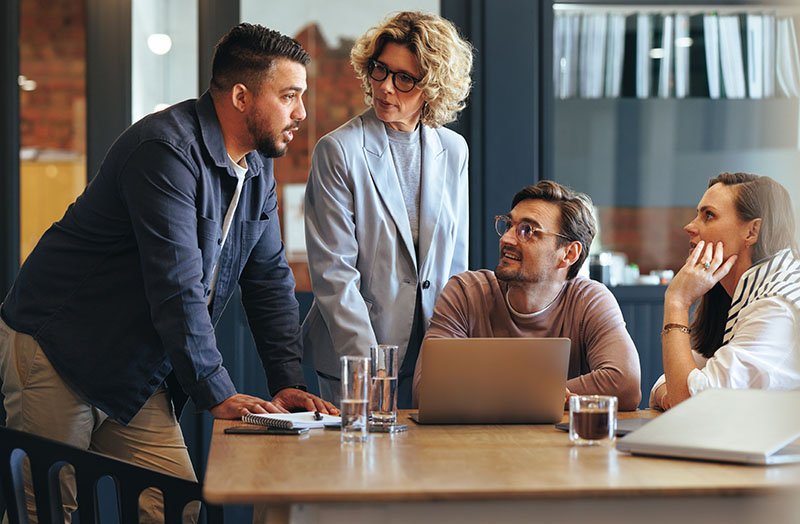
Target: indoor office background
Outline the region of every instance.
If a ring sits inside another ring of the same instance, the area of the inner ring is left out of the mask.
[[[679,269],[689,250],[683,227],[690,219],[709,178],[723,171],[744,171],[771,176],[786,186],[800,210],[800,69],[795,48],[782,46],[800,22],[800,7],[792,0],[756,1],[556,2],[545,0],[311,0],[6,0],[2,5],[0,166],[0,294],[5,295],[20,265],[40,237],[90,181],[113,139],[135,120],[171,104],[200,94],[207,88],[214,42],[238,21],[259,23],[296,37],[314,57],[309,69],[308,114],[284,158],[275,161],[283,233],[303,315],[312,301],[302,228],[302,197],[314,144],[320,137],[365,109],[361,88],[348,63],[353,40],[391,11],[417,9],[439,13],[455,22],[475,47],[474,88],[467,108],[453,126],[470,145],[470,268],[493,268],[498,258],[493,216],[507,211],[517,189],[550,178],[592,195],[601,227],[592,252],[606,251],[643,273]],[[642,359],[643,407],[654,379],[662,372],[659,336],[664,285],[612,285]],[[242,309],[234,299],[218,327],[219,348],[240,391],[265,396],[268,392]],[[212,425],[208,414],[195,414],[190,405],[181,422],[201,479]],[[738,20],[738,45],[733,31],[709,41],[704,26],[708,15]],[[758,60],[747,43],[758,38],[768,50],[771,33],[775,57],[758,67],[759,77],[747,76]],[[722,57],[719,71],[710,76],[709,48]],[[731,49],[739,50],[742,70],[725,61]],[[753,16],[760,20],[759,37],[751,33]],[[312,391],[317,387],[309,367],[307,375]]]

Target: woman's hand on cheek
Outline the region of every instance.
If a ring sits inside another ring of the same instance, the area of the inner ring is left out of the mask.
[[[688,309],[699,298],[708,291],[718,282],[728,274],[737,258],[737,254],[731,256],[723,262],[723,242],[718,242],[716,246],[712,243],[707,244],[701,240],[689,256],[686,262],[668,286],[665,295],[665,304]]]

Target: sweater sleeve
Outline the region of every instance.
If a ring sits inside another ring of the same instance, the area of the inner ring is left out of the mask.
[[[641,373],[638,354],[632,340],[625,327],[623,316],[615,298],[607,288],[598,285],[587,289],[585,295],[585,305],[582,318],[576,321],[581,323],[579,331],[585,351],[589,372],[573,378],[567,381],[568,390],[578,394],[594,394],[613,395],[618,397],[618,406],[620,410],[636,410],[641,399],[640,380]]]

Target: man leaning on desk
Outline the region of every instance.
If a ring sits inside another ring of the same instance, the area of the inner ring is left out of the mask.
[[[641,398],[639,356],[626,328],[619,306],[610,291],[602,284],[577,275],[597,230],[588,196],[570,190],[554,182],[546,180],[522,189],[514,197],[510,214],[495,218],[495,227],[500,237],[500,260],[495,270],[468,271],[451,277],[438,299],[425,338],[518,337],[565,337],[571,340],[567,387],[568,393],[613,395],[618,397],[620,410],[635,410]],[[413,385],[415,407],[423,370],[421,354],[416,367]]]
[[[237,418],[248,412],[303,410],[337,411],[334,406],[306,392],[301,366],[301,338],[294,284],[281,241],[272,158],[282,156],[306,113],[302,102],[309,56],[296,41],[260,26],[240,23],[218,42],[215,52],[210,89],[198,99],[186,101],[146,117],[128,128],[113,144],[91,184],[44,235],[23,266],[0,311],[0,373],[10,427],[128,460],[169,474],[195,480],[195,476],[177,419],[188,394],[198,410],[208,410],[216,418]],[[222,363],[214,328],[237,285],[268,380],[272,401],[238,393]],[[147,522],[162,520],[160,502],[151,497],[141,505]],[[65,484],[65,517],[75,505],[74,480]]]

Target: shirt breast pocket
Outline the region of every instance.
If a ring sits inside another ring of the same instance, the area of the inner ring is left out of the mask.
[[[203,273],[202,278],[203,285],[207,288],[210,286],[210,282],[214,265],[219,256],[219,252],[221,248],[221,229],[218,222],[198,215],[197,229],[198,235],[198,246],[201,252]]]
[[[271,226],[272,221],[269,216],[262,214],[261,220],[245,220],[242,224],[242,237],[239,267],[239,275],[242,272],[253,251],[259,242],[266,243],[266,248],[268,252],[267,256],[272,256],[272,250],[273,236],[276,236],[278,245],[280,244],[280,234],[273,235],[268,230]]]

